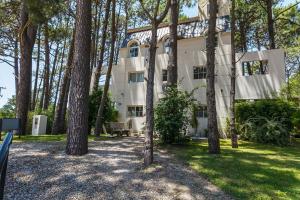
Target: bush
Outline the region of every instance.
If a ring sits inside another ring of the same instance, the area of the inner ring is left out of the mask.
[[[101,88],[96,91],[93,92],[89,97],[89,127],[91,132],[91,128],[95,126],[98,110],[101,101],[102,95],[103,92]],[[111,99],[109,95],[105,103],[103,116],[104,118],[104,122],[108,122],[117,121],[118,116],[118,112],[115,108]]]
[[[294,136],[298,138],[300,138],[300,110],[297,110],[292,116],[292,122],[295,128],[294,131]]]
[[[189,118],[191,112],[193,107],[194,100],[192,96],[193,92],[191,93],[184,92],[179,90],[175,87],[167,87],[165,93],[165,97],[159,100],[159,101],[155,108],[155,129],[157,132],[162,143],[166,144],[177,143],[181,143],[185,141],[186,130],[191,120]]]
[[[263,143],[270,143],[278,145],[286,145],[289,144],[290,134],[294,127],[292,120],[292,116],[298,109],[290,103],[282,100],[269,100],[262,100],[251,102],[245,102],[237,103],[236,108],[236,116],[238,133],[241,135],[241,138],[246,140]]]

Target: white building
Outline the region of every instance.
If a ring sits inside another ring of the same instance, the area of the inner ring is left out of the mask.
[[[146,91],[146,82],[143,77],[147,77],[148,57],[148,51],[149,47],[148,42],[151,37],[151,32],[150,27],[133,29],[129,31],[127,39],[120,50],[120,59],[118,65],[113,66],[112,79],[110,89],[117,108],[119,112],[119,122],[125,122],[132,121],[133,130],[138,131],[144,127],[145,119]],[[178,28],[178,80],[182,83],[178,85],[185,90],[190,91],[196,87],[199,87],[195,94],[195,98],[203,105],[198,114],[199,127],[196,131],[198,135],[204,136],[204,131],[207,127],[206,98],[206,51],[207,13],[209,6],[206,0],[199,0],[200,17],[195,17],[179,23]],[[277,49],[236,55],[237,62],[236,99],[261,99],[269,97],[278,92],[285,81],[284,60],[284,50]],[[218,11],[217,27],[216,68],[215,72],[216,76],[215,84],[218,122],[220,129],[224,128],[229,108],[231,55],[230,24],[228,13],[230,8],[228,0],[220,0]],[[156,57],[154,100],[156,102],[162,97],[164,85],[166,81],[167,66],[168,60],[168,37],[169,29],[167,24],[161,24],[158,31],[158,47]]]

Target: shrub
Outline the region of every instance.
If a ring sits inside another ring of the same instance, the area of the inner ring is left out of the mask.
[[[96,91],[93,92],[89,97],[89,125],[90,129],[95,126],[98,110],[101,101],[102,95],[103,92],[101,88]],[[117,121],[118,116],[118,112],[115,108],[111,99],[109,95],[105,103],[103,116],[104,120],[104,122],[115,121]]]
[[[298,109],[292,116],[292,122],[294,126],[295,127],[294,132],[295,137],[300,138],[300,110]]]
[[[255,118],[252,118],[248,119],[245,123],[239,124],[238,129],[241,134],[241,138],[247,140],[262,143],[269,143],[278,145],[283,146],[288,144],[289,142],[289,134],[290,136],[288,129],[285,127],[280,119],[269,119],[265,117],[259,117]]]
[[[292,104],[282,100],[269,100],[260,100],[252,102],[245,102],[237,103],[236,108],[236,112],[237,128],[240,135],[242,139],[263,143],[270,143],[278,145],[287,145],[289,142],[289,137],[292,130],[294,126],[292,122],[292,115],[298,110]]]
[[[181,143],[185,141],[184,137],[188,126],[191,120],[189,118],[191,112],[193,107],[194,100],[192,96],[193,92],[189,93],[179,90],[175,87],[167,87],[165,93],[165,97],[159,100],[159,101],[155,108],[155,129],[158,134],[160,139],[162,143],[166,144],[177,143]]]

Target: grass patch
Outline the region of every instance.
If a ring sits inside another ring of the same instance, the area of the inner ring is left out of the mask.
[[[192,142],[186,145],[178,146],[167,146],[168,150],[201,174],[208,178],[211,182],[238,199],[264,199],[268,200],[279,199],[300,199],[300,140],[296,141],[293,146],[283,147],[253,143],[251,142],[239,141],[240,149],[231,149],[230,140],[221,140],[222,155],[209,155],[207,152],[207,141],[197,142]]]
[[[66,141],[67,134],[60,134],[58,135],[41,135],[37,136],[27,135],[21,136],[20,139],[18,135],[14,135],[13,142],[53,142]],[[108,140],[113,139],[107,135],[101,135],[100,139],[98,140]],[[95,139],[95,136],[91,135],[89,135],[88,138],[89,141],[96,141],[99,139]],[[2,138],[2,141],[6,134],[2,134],[1,140]]]

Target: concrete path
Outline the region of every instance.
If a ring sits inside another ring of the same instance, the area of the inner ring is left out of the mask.
[[[162,152],[156,153],[155,158],[155,164],[151,167],[144,170],[143,165],[142,154],[143,138],[131,138],[117,139],[106,141],[91,142],[89,145],[89,154],[81,157],[67,156],[64,152],[65,144],[60,142],[38,143],[14,143],[11,149],[9,162],[5,195],[5,199],[14,199],[39,200],[52,199],[50,200],[79,199],[85,200],[92,199],[109,199],[113,200],[124,199],[135,199],[139,200],[144,199],[182,199],[186,200],[195,199],[220,199],[224,200],[232,198],[225,194],[206,180],[191,170],[177,162],[166,153]]]

